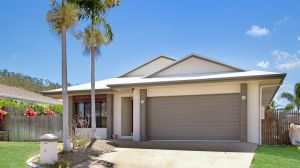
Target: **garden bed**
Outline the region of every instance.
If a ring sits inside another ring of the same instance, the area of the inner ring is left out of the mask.
[[[59,149],[58,158],[58,164],[62,167],[66,166],[67,167],[74,167],[78,166],[80,167],[83,163],[95,161],[97,157],[105,153],[108,153],[113,151],[116,145],[106,140],[96,140],[94,141],[90,141],[86,144],[84,148],[79,149],[75,149],[71,152],[63,152],[62,149],[62,144],[59,144],[58,151]],[[39,164],[39,157],[37,157],[32,161],[36,164]],[[51,167],[55,167],[57,166],[53,166]]]

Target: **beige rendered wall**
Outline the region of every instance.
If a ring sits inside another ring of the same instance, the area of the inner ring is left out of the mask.
[[[212,73],[225,72],[231,72],[233,71],[231,68],[206,61],[198,58],[192,57],[188,59],[158,73],[153,76],[156,77],[175,76],[184,76],[204,74]]]
[[[142,67],[141,67],[134,71],[129,73],[130,74],[124,75],[127,77],[145,76],[149,75],[169,65],[175,61],[162,57],[158,59]]]
[[[214,94],[235,93],[240,93],[240,83],[212,83],[206,84],[208,83],[204,84],[193,84],[165,86],[148,87],[147,90],[147,97],[171,96],[190,95],[195,95]]]
[[[253,81],[255,82],[250,82],[249,81],[247,91],[248,89],[247,106],[247,142],[259,144],[260,127],[259,108],[259,82],[257,81]]]

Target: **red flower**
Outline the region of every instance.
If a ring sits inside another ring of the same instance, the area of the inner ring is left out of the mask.
[[[55,115],[55,112],[49,109],[45,109],[47,110],[44,110],[44,115],[48,115],[51,116]]]
[[[0,121],[4,120],[4,119],[7,114],[7,112],[1,109],[0,110]]]
[[[31,108],[27,108],[24,113],[25,116],[31,116],[29,117],[33,116],[37,116],[37,112],[35,111]]]

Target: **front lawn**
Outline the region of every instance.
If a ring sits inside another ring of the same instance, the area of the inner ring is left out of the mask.
[[[282,145],[284,146],[258,146],[252,163],[251,168],[291,168],[300,167],[300,147],[290,146]]]
[[[37,142],[0,142],[0,167],[7,168],[25,168],[29,167],[25,164],[26,160],[33,156],[38,154],[39,152],[39,143]]]

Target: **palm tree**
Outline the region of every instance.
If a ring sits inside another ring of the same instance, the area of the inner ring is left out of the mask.
[[[73,4],[65,2],[65,0],[61,0],[60,2],[55,1],[57,0],[52,0],[50,4],[51,8],[51,9],[47,12],[46,19],[49,24],[51,29],[60,37],[61,37],[62,53],[62,87],[63,109],[63,150],[66,151],[70,151],[72,150],[70,141],[69,124],[68,99],[67,84],[68,86],[67,79],[67,66],[66,43],[66,33],[77,21],[77,17],[76,6]]]
[[[113,33],[110,26],[107,22],[105,18],[106,13],[108,9],[112,8],[119,5],[119,0],[69,0],[69,2],[75,3],[78,7],[80,12],[79,13],[79,19],[81,20],[90,22],[84,30],[80,37],[81,37],[84,48],[84,54],[90,54],[91,64],[91,110],[92,124],[93,132],[95,133],[96,126],[95,107],[95,55],[100,54],[100,47],[104,44],[110,43],[113,39]]]
[[[289,110],[296,108],[299,112],[300,106],[300,82],[299,82],[295,84],[294,89],[294,94],[293,94],[289,92],[285,92],[281,93],[280,98],[283,98],[290,102],[284,107],[284,109]]]
[[[280,107],[282,106],[280,105],[274,100],[270,101],[272,102],[267,106],[267,109],[274,110],[279,108]]]

